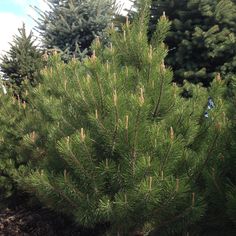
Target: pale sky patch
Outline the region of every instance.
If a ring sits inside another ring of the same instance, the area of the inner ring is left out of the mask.
[[[12,42],[13,36],[14,34],[18,34],[18,28],[22,27],[23,21],[25,24],[28,33],[36,24],[33,19],[37,19],[38,15],[32,7],[32,6],[36,6],[42,10],[47,10],[48,6],[44,0],[0,0],[0,55],[4,54],[4,51],[8,51],[10,46],[9,47],[9,42]],[[128,9],[132,6],[129,0],[117,0],[123,7]],[[35,36],[37,36],[37,33],[33,31]]]
[[[0,35],[0,51],[3,52],[4,50],[8,50],[9,46],[9,44],[8,42],[12,40],[12,35],[16,33],[18,28],[21,27],[24,21],[24,18],[16,15],[12,13],[0,13],[0,30],[1,28]]]

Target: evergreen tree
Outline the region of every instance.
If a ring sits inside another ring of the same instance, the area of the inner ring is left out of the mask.
[[[231,108],[230,110],[232,115],[231,119],[232,121],[232,125],[229,130],[230,133],[231,147],[230,157],[226,156],[228,157],[227,164],[227,175],[226,190],[226,197],[227,201],[226,202],[227,214],[234,224],[235,227],[236,223],[236,176],[235,172],[236,164],[235,156],[236,150],[236,115],[235,111],[236,105],[236,80],[234,77],[233,84],[234,97],[231,101]]]
[[[221,137],[219,137],[218,144],[219,155],[211,159],[211,168],[206,168],[203,172],[197,184],[206,201],[206,211],[203,218],[201,220],[195,227],[196,235],[206,236],[225,235],[234,235],[236,231],[235,211],[236,201],[235,189],[236,183],[235,166],[236,168],[235,155],[235,91],[235,87],[233,87],[234,95],[229,97],[227,90],[232,89],[228,87],[228,88],[224,93],[224,102],[226,104],[227,109],[222,110],[222,120],[221,125],[219,122],[219,127],[221,130]],[[222,128],[222,123],[224,124]]]
[[[24,154],[31,157],[28,169],[23,166],[19,171],[14,173],[14,177],[21,187],[30,192],[35,193],[40,200],[50,207],[74,217],[78,223],[88,227],[93,227],[97,224],[108,224],[107,235],[143,235],[153,231],[161,235],[191,232],[192,225],[200,220],[204,213],[205,206],[204,197],[198,186],[204,170],[211,168],[213,159],[220,155],[219,144],[222,140],[220,135],[226,124],[222,120],[224,105],[221,99],[224,88],[223,83],[219,78],[213,83],[210,91],[200,87],[186,84],[185,89],[191,93],[191,98],[187,100],[179,96],[183,89],[172,83],[172,71],[163,64],[168,50],[163,43],[170,25],[165,16],[161,16],[150,45],[147,38],[149,1],[143,1],[143,10],[131,26],[127,20],[122,33],[110,28],[111,45],[103,47],[98,39],[94,42],[92,56],[81,62],[75,59],[67,64],[63,63],[58,54],[49,59],[48,66],[43,72],[43,84],[34,89],[33,97],[29,99],[34,111],[29,114],[26,127],[30,127],[21,144]]]
[[[15,90],[19,89],[22,85],[23,81],[29,82],[31,85],[35,85],[39,79],[39,72],[43,65],[42,54],[35,44],[35,40],[31,31],[28,36],[24,25],[18,30],[20,35],[15,35],[12,43],[10,43],[10,50],[6,54],[2,56],[0,66],[1,72],[2,70],[4,80],[9,82],[7,84],[13,86]]]
[[[0,158],[0,202],[1,200],[0,207],[5,207],[12,203],[16,200],[15,197],[18,191],[17,185],[12,176],[12,172],[13,172],[19,167],[26,164],[27,160],[25,159],[26,155],[19,155],[19,153],[24,153],[21,151],[21,144],[23,133],[24,122],[26,119],[26,103],[21,101],[22,98],[26,99],[25,96],[23,98],[23,92],[21,93],[22,97],[16,98],[15,94],[15,90],[8,88],[6,94],[6,91],[0,91]],[[28,131],[25,132],[28,133]]]
[[[48,0],[47,2],[50,10],[45,12],[35,7],[35,9],[39,14],[39,18],[36,22],[38,23],[37,28],[42,38],[43,43],[45,48],[50,49],[56,48],[66,53],[64,57],[68,59],[72,56],[79,57],[87,53],[92,42],[96,36],[104,37],[104,31],[105,29],[111,21],[114,10],[114,0],[68,0],[64,1],[60,0]]]
[[[235,170],[236,166],[235,155],[235,112],[236,100],[235,85],[233,89],[234,93],[234,97],[230,97],[228,109],[228,115],[224,114],[223,118],[222,120],[228,124],[224,130],[223,139],[220,145],[221,153],[219,159],[215,159],[214,163],[212,163],[212,169],[207,170],[204,174],[205,190],[205,194],[208,199],[208,204],[207,208],[206,215],[203,219],[201,226],[200,235],[234,235],[236,231],[236,177]]]
[[[172,22],[171,30],[166,39],[166,42],[169,48],[169,52],[166,63],[172,67],[175,73],[175,80],[181,84],[185,79],[195,83],[201,82],[208,86],[218,71],[225,77],[230,78],[236,73],[236,60],[235,56],[236,48],[235,44],[236,30],[236,4],[235,0],[176,0],[152,0],[149,35],[153,34],[157,21],[164,11],[168,17]],[[136,0],[134,9],[139,9],[139,0]]]

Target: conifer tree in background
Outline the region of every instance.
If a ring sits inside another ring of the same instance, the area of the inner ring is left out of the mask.
[[[0,66],[0,70],[2,71],[4,80],[7,81],[7,84],[13,86],[15,90],[21,89],[23,81],[29,82],[32,86],[38,83],[39,77],[39,72],[43,65],[42,54],[35,44],[36,43],[32,32],[30,32],[28,36],[25,28],[25,24],[23,24],[22,28],[19,29],[19,35],[15,35],[13,41],[10,45],[11,46],[9,50],[6,54],[2,56]]]
[[[235,0],[162,0],[153,0],[152,2],[150,24],[149,34],[152,35],[155,29],[155,26],[159,18],[165,10],[168,17],[172,22],[171,30],[166,39],[166,42],[169,48],[169,54],[167,58],[166,63],[172,67],[175,74],[175,80],[181,83],[186,79],[194,83],[201,82],[205,85],[209,85],[216,72],[220,72],[225,79],[226,75],[230,79],[236,71],[236,46],[235,42],[236,32],[236,4]],[[139,0],[135,0],[134,10],[138,8]]]
[[[50,10],[45,12],[35,7],[35,9],[39,14],[39,19],[35,21],[38,23],[36,28],[39,32],[42,38],[43,43],[45,48],[50,49],[56,48],[66,53],[64,57],[68,59],[72,56],[81,57],[87,53],[92,42],[96,36],[105,37],[104,32],[105,29],[111,21],[114,13],[114,0],[68,0],[64,1],[60,0],[47,0]]]
[[[218,148],[222,131],[226,125],[222,120],[223,105],[221,98],[224,89],[223,82],[219,79],[214,82],[210,91],[200,87],[187,84],[185,88],[192,91],[192,97],[187,100],[178,95],[183,90],[172,83],[172,71],[164,66],[164,59],[168,51],[163,43],[170,25],[165,16],[161,16],[150,45],[147,38],[149,1],[143,1],[143,10],[132,25],[126,22],[121,33],[111,28],[111,44],[107,47],[102,46],[98,38],[94,43],[92,56],[82,62],[75,59],[67,64],[63,63],[58,55],[49,59],[48,68],[43,71],[43,84],[34,89],[34,96],[28,100],[35,110],[29,115],[26,127],[30,127],[21,144],[24,154],[33,158],[28,168],[22,167],[19,172],[14,172],[14,177],[21,187],[27,191],[32,192],[47,206],[74,217],[79,224],[92,228],[97,224],[108,224],[106,235],[143,235],[153,231],[158,232],[160,235],[191,232],[193,224],[199,221],[204,214],[205,202],[197,184],[201,178],[203,170],[211,168],[212,159],[220,155]],[[209,95],[214,101],[214,109],[208,110],[208,116],[204,117]]]

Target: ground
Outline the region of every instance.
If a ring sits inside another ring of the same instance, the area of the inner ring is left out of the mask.
[[[93,232],[89,230],[82,229],[76,226],[69,220],[64,217],[59,216],[47,209],[38,208],[32,209],[25,209],[21,207],[17,209],[7,209],[0,211],[0,236],[89,236],[93,236]]]

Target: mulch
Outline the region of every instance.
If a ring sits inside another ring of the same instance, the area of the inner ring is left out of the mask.
[[[40,214],[34,213],[24,210],[25,209],[15,210],[6,209],[0,213],[0,236],[16,236],[45,235],[54,235],[53,229],[52,228],[48,222],[45,222]]]
[[[0,236],[88,236],[97,235],[90,230],[86,229],[82,229],[74,224],[70,221],[64,217],[59,216],[47,209],[35,209],[31,210],[22,208],[23,209],[7,209],[0,211]]]

